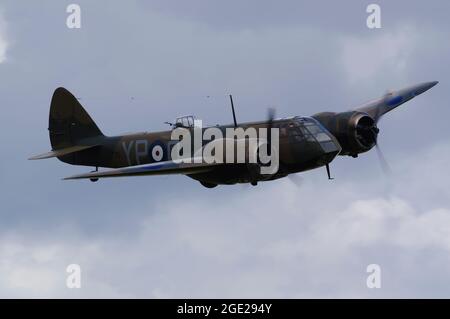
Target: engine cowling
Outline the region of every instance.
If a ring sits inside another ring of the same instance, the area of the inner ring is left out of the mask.
[[[368,151],[376,145],[377,141],[377,137],[379,130],[376,125],[376,121],[366,113],[358,111],[351,111],[349,112],[336,113],[330,112],[324,112],[313,115],[325,128],[337,138],[342,148],[340,155],[347,155],[357,157],[357,155]]]

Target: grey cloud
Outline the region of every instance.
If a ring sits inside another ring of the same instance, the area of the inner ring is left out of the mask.
[[[441,200],[449,197],[445,177],[432,175],[420,168],[420,163],[429,160],[436,170],[443,169],[446,164],[433,155],[449,156],[450,152],[449,144],[429,149],[429,155],[423,155],[404,163],[404,169],[393,177],[388,195],[383,194],[382,187],[383,181],[339,181],[340,187],[336,189],[337,180],[324,185],[322,175],[309,176],[300,189],[287,180],[279,181],[242,194],[236,193],[223,198],[222,192],[210,193],[207,198],[193,199],[189,193],[171,201],[161,201],[157,206],[157,213],[140,219],[141,225],[135,234],[127,238],[101,237],[88,239],[77,227],[64,229],[70,236],[64,242],[54,241],[62,234],[58,232],[34,238],[26,234],[16,235],[3,234],[0,247],[2,258],[1,274],[5,274],[1,292],[5,297],[12,293],[17,296],[112,297],[388,297],[445,297],[448,293],[443,284],[450,277],[447,268],[450,243],[448,202]],[[82,289],[75,292],[64,287],[66,264],[79,263],[83,270]],[[382,268],[382,290],[370,290],[365,286],[366,266],[377,262]],[[425,190],[431,193],[440,192],[441,202],[425,196],[416,196]],[[143,200],[140,210],[148,209],[149,203]],[[235,209],[228,209],[230,201]]]
[[[1,296],[126,296],[188,296],[254,296],[267,297],[324,296],[446,296],[449,276],[445,271],[439,279],[435,274],[447,267],[447,233],[439,227],[447,224],[449,194],[443,176],[449,156],[447,116],[449,58],[447,2],[412,3],[404,1],[382,2],[383,28],[375,31],[365,28],[365,3],[286,2],[190,2],[189,6],[180,2],[156,1],[80,1],[84,26],[78,32],[65,28],[65,2],[47,0],[42,2],[4,1],[1,5],[8,43],[7,58],[0,66],[0,103],[3,114],[0,128],[1,158],[0,177],[2,245],[0,251]],[[383,94],[385,90],[436,79],[441,84],[393,112],[381,122],[380,142],[394,171],[393,182],[385,182],[373,151],[356,159],[338,158],[331,167],[336,180],[329,184],[322,169],[302,174],[304,187],[296,188],[287,180],[261,185],[257,188],[229,187],[207,190],[186,177],[159,177],[112,180],[98,183],[61,182],[59,178],[89,169],[66,166],[55,160],[29,163],[28,156],[49,149],[47,118],[51,93],[60,84],[73,91],[107,135],[134,130],[163,130],[163,122],[183,113],[196,113],[209,124],[232,122],[226,93],[234,93],[239,120],[264,119],[268,106],[276,106],[278,116],[309,115],[322,110],[345,110]],[[68,291],[62,284],[65,266],[75,260],[86,268],[86,287],[78,292]],[[364,266],[375,261],[384,267],[387,289],[377,293],[364,288],[365,277]],[[283,198],[287,203],[279,208],[271,198]],[[414,238],[419,233],[423,234],[423,241]]]

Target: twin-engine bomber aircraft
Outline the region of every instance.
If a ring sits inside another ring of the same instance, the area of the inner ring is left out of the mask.
[[[204,187],[213,188],[220,184],[250,183],[255,186],[260,181],[274,180],[292,174],[325,166],[330,179],[329,163],[338,155],[346,155],[355,157],[377,146],[378,129],[377,124],[383,115],[436,85],[438,81],[419,84],[397,91],[390,91],[382,97],[350,111],[338,113],[324,112],[307,117],[295,117],[279,119],[274,119],[273,112],[269,112],[269,118],[265,121],[242,123],[237,124],[232,97],[231,102],[234,124],[213,127],[224,133],[228,128],[257,129],[278,130],[277,142],[278,160],[277,170],[269,174],[261,174],[259,169],[266,164],[257,161],[253,163],[245,162],[231,162],[179,161],[172,158],[172,151],[176,141],[171,138],[173,130],[181,128],[193,133],[195,126],[194,118],[191,116],[179,117],[169,131],[133,134],[118,136],[105,136],[73,95],[64,88],[55,89],[51,102],[49,120],[49,132],[52,151],[30,158],[31,160],[56,157],[66,163],[94,167],[95,171],[89,173],[68,177],[64,179],[89,179],[94,182],[101,178],[129,176],[176,174],[182,174],[199,181]],[[268,152],[272,152],[272,135],[268,134],[266,140]],[[214,139],[200,143],[200,149],[206,148]],[[113,168],[99,172],[98,167]],[[235,144],[240,141],[234,138]]]

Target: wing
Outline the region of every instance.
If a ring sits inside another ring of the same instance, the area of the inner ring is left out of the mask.
[[[64,180],[85,179],[110,178],[115,177],[135,176],[156,175],[179,174],[186,175],[207,172],[212,170],[219,165],[225,165],[222,163],[211,163],[211,164],[203,162],[195,163],[195,158],[193,158],[193,163],[186,163],[171,161],[167,161],[149,164],[130,167],[114,169],[103,171],[87,173],[64,178]]]
[[[434,81],[432,82],[428,82],[422,83],[415,85],[396,91],[392,91],[387,93],[381,98],[377,100],[368,103],[355,110],[364,112],[368,114],[377,122],[382,116],[415,97],[425,92],[433,87],[438,84],[438,81]]]

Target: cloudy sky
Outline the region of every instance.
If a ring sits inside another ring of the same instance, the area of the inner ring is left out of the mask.
[[[450,297],[450,196],[448,162],[450,157],[449,94],[450,57],[448,1],[377,1],[382,10],[382,29],[371,30],[366,27],[366,7],[371,1],[177,1],[75,1],[81,6],[82,28],[75,31],[66,27],[68,1],[0,1],[0,106],[2,112],[0,130],[1,154],[0,179],[0,297],[163,297],[272,297],[276,298],[319,297]],[[62,181],[61,177],[86,172],[88,168],[70,166],[53,159],[45,161],[27,161],[28,156],[50,150],[47,127],[50,100],[54,89],[61,85],[74,92],[105,134],[165,129],[163,122],[191,112],[210,124],[232,122],[226,94],[233,93],[239,121],[265,119],[267,107],[276,107],[278,116],[309,115],[321,111],[344,111],[383,94],[387,90],[436,79],[441,84],[386,116],[380,123],[380,143],[393,172],[390,177],[383,175],[374,150],[356,159],[339,157],[332,164],[333,181],[329,182],[323,169],[302,174],[300,186],[287,178],[253,187],[238,185],[208,189],[184,176],[113,179],[93,183],[81,181]],[[82,267],[82,289],[66,288],[66,266],[75,263]],[[375,263],[381,266],[382,289],[368,289],[366,266]]]

